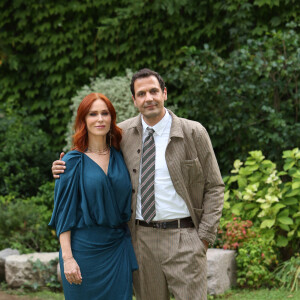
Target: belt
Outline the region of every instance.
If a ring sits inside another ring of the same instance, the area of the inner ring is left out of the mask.
[[[179,219],[171,221],[157,221],[148,223],[144,221],[136,219],[135,222],[135,224],[146,227],[149,227],[161,229],[167,229],[186,228],[190,228],[194,227],[193,221],[192,221],[191,217],[187,217],[185,218]]]

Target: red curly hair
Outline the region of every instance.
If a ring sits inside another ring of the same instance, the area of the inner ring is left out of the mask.
[[[116,125],[116,113],[114,107],[110,101],[107,97],[100,93],[91,93],[84,98],[78,107],[77,114],[74,126],[75,130],[75,134],[73,136],[73,146],[72,150],[77,150],[83,153],[87,149],[88,145],[88,135],[86,123],[85,119],[92,105],[95,100],[103,100],[107,106],[108,109],[111,116],[111,128],[110,132],[111,136],[111,146],[112,146],[119,151],[120,149],[120,144],[122,137],[122,129]],[[108,133],[107,136],[107,144],[110,144],[110,138]]]

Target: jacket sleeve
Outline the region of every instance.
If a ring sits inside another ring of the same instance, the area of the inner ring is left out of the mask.
[[[55,184],[54,201],[54,207],[51,219],[49,225],[55,228],[57,236],[66,231],[68,231],[75,227],[76,227],[80,193],[79,192],[79,178],[80,174],[81,162],[82,158],[80,153],[72,151],[67,154],[63,159],[66,163],[66,168],[64,173],[60,175],[60,178],[56,180]]]
[[[224,185],[219,168],[209,136],[205,128],[200,125],[196,130],[195,138],[194,140],[196,144],[197,152],[204,174],[205,181],[204,185],[203,202],[203,212],[200,224],[199,225],[198,233],[200,238],[205,240],[211,244],[213,244],[216,237],[217,229],[222,212],[224,200]]]

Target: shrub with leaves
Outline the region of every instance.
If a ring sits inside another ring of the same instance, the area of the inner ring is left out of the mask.
[[[40,185],[51,178],[49,168],[53,159],[53,153],[51,153],[49,144],[50,144],[49,138],[45,132],[39,128],[40,123],[33,118],[29,118],[26,112],[22,110],[17,113],[11,113],[0,118],[0,145],[1,149],[0,154],[0,192],[2,195],[9,194],[13,194],[22,198],[35,195]]]
[[[277,247],[288,247],[289,251],[299,249],[300,225],[300,150],[297,148],[283,152],[284,164],[284,171],[278,172],[274,163],[264,157],[261,151],[255,151],[249,152],[250,155],[244,163],[239,160],[234,161],[234,170],[231,171],[233,175],[224,179],[226,184],[224,218],[229,219],[232,213],[240,217],[245,220],[252,220],[255,226],[259,227],[262,231],[275,239]],[[284,181],[279,177],[283,177]]]
[[[244,221],[239,217],[233,216],[231,221],[226,221],[222,228],[218,230],[217,241],[217,247],[221,247],[226,250],[235,250],[242,246],[244,242],[245,242],[256,235],[252,228],[253,223],[249,220]]]
[[[256,39],[249,38],[237,49],[231,52],[229,57],[223,57],[208,44],[201,48],[193,47],[184,47],[178,58],[178,64],[170,68],[167,80],[174,88],[173,101],[178,104],[179,109],[178,114],[200,122],[206,127],[211,136],[215,151],[223,174],[227,174],[230,170],[232,161],[237,157],[244,160],[248,152],[254,149],[259,149],[273,161],[279,164],[282,151],[300,145],[300,102],[299,75],[300,71],[299,56],[300,43],[299,24],[295,23],[289,23],[284,30],[273,30]]]
[[[31,282],[27,282],[25,285],[26,288],[30,289],[35,291],[40,290],[45,287],[53,291],[57,291],[61,290],[61,285],[57,277],[57,269],[58,259],[54,259],[49,262],[49,264],[45,264],[38,259],[36,261],[32,261],[32,259],[30,262],[32,266],[33,277],[36,279]]]
[[[72,139],[71,138],[74,132],[73,126],[74,124],[77,112],[78,106],[85,96],[93,92],[103,93],[113,104],[117,114],[117,122],[123,121],[134,116],[138,113],[133,103],[130,90],[130,85],[132,74],[133,73],[129,70],[126,71],[126,76],[118,76],[108,79],[106,79],[103,74],[94,79],[91,79],[90,85],[86,85],[82,87],[72,99],[72,103],[71,108],[72,112],[72,116],[71,120],[68,125],[68,129],[66,137],[67,147],[66,145],[65,151],[71,148]]]
[[[291,290],[291,292],[296,291],[300,288],[300,254],[296,253],[295,255],[288,260],[281,263],[275,271],[275,273],[274,271],[275,277],[283,288],[287,288]]]
[[[14,195],[0,196],[0,249],[6,248],[8,247],[18,249],[23,253],[36,252],[47,252],[58,251],[59,247],[55,232],[48,226],[51,216],[53,208],[54,186],[54,182],[44,184],[39,190],[39,192],[36,196],[24,199],[16,198]]]
[[[64,144],[63,133],[70,117],[69,104],[74,91],[100,72],[109,76],[124,74],[126,68],[137,69],[148,66],[162,73],[177,62],[176,54],[183,45],[202,47],[203,43],[209,43],[215,49],[227,53],[243,44],[251,37],[263,36],[272,29],[283,28],[285,23],[293,20],[299,24],[299,1],[294,0],[276,1],[234,1],[210,0],[206,1],[190,0],[147,1],[143,0],[111,0],[83,1],[79,0],[65,1],[42,1],[30,0],[22,1],[0,0],[0,108],[4,102],[15,109],[26,106],[31,113],[44,118],[43,130],[51,135],[51,147],[58,152]]]
[[[273,248],[274,244],[273,240],[258,235],[255,237],[250,239],[243,244],[238,250],[238,254],[236,258],[238,270],[237,271],[237,282],[239,286],[243,287],[258,288],[262,286],[272,286],[274,283],[274,279],[272,271],[277,264],[277,256]]]

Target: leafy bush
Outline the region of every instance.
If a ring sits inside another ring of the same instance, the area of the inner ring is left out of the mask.
[[[242,246],[244,242],[255,236],[255,232],[251,228],[253,224],[250,220],[243,221],[240,217],[233,216],[232,221],[227,221],[220,227],[225,229],[219,229],[218,232],[215,247],[221,247],[226,250],[235,250]]]
[[[239,160],[234,161],[234,170],[232,170],[233,175],[225,178],[226,184],[224,218],[229,220],[232,213],[240,217],[245,220],[252,220],[255,226],[260,228],[263,233],[268,233],[269,236],[275,239],[277,247],[287,247],[289,253],[299,248],[300,226],[300,150],[297,148],[284,152],[283,156],[284,160],[284,171],[278,172],[274,163],[269,160],[266,160],[261,151],[252,151],[244,164]],[[280,176],[284,178],[284,182],[281,180]]]
[[[34,277],[38,279],[37,281],[29,282],[28,281],[25,285],[26,288],[36,291],[41,289],[42,288],[46,287],[53,291],[57,291],[61,290],[61,285],[57,277],[57,269],[58,259],[54,259],[49,262],[49,264],[45,264],[43,263],[38,259],[35,261],[30,261],[34,275]]]
[[[39,128],[39,123],[33,119],[26,116],[25,111],[18,114],[8,115],[0,119],[0,145],[1,149],[0,156],[0,194],[14,194],[15,196],[26,197],[36,194],[38,187],[46,181],[50,179],[50,166],[53,159],[53,155],[50,151],[49,140],[48,136]]]
[[[292,0],[278,1],[219,1],[211,0],[207,1],[189,0],[156,1],[130,0],[119,1],[115,0],[82,1],[78,0],[66,1],[37,1],[33,0],[21,1],[1,0],[0,5],[0,106],[4,103],[16,110],[25,107],[34,115],[45,118],[41,125],[43,130],[51,135],[51,147],[58,152],[64,144],[63,133],[71,115],[69,109],[70,100],[77,88],[89,82],[89,78],[101,73],[107,76],[123,75],[126,68],[137,69],[148,66],[164,74],[168,67],[176,64],[177,59],[176,54],[183,45],[200,47],[207,42],[217,50],[227,53],[243,44],[249,38],[265,34],[273,28],[283,28],[285,23],[292,20],[299,23],[299,1]]]
[[[71,138],[73,134],[73,127],[75,120],[77,112],[78,107],[83,98],[87,95],[93,92],[98,92],[103,94],[108,97],[114,106],[117,113],[117,122],[123,121],[134,116],[138,113],[133,103],[130,90],[130,85],[132,74],[133,73],[129,70],[126,71],[126,76],[121,77],[117,76],[110,79],[106,79],[103,74],[94,79],[91,79],[90,85],[86,85],[82,87],[72,99],[72,103],[71,108],[72,112],[72,116],[71,120],[68,125],[68,130],[66,135],[66,139],[67,145],[65,149],[66,150],[70,149],[72,141]]]
[[[236,258],[238,270],[237,271],[237,282],[239,286],[244,287],[258,288],[262,286],[272,286],[274,283],[274,278],[272,273],[272,269],[278,264],[277,256],[273,248],[274,244],[272,240],[257,235],[256,237],[252,238],[244,243],[238,250],[238,254]]]
[[[54,231],[48,226],[51,216],[53,207],[54,187],[54,182],[46,184],[40,188],[39,193],[34,197],[23,199],[17,198],[12,195],[2,196],[0,198],[0,249],[9,247],[17,249],[24,253],[33,252],[50,252],[58,250],[58,241]]]
[[[297,291],[300,286],[300,254],[296,253],[295,255],[288,260],[281,263],[275,271],[275,277],[283,288],[287,288],[291,290],[291,292],[296,291]]]
[[[288,24],[284,31],[271,31],[264,36],[256,39],[249,38],[240,48],[231,52],[228,58],[222,57],[207,45],[202,49],[194,47],[184,47],[179,55],[178,62],[169,72],[167,78],[174,88],[173,100],[179,107],[178,114],[200,122],[208,129],[223,174],[227,174],[231,167],[231,163],[237,156],[243,161],[251,149],[260,149],[272,160],[279,164],[282,151],[300,145],[300,101],[299,77],[300,67],[299,60],[300,38],[297,31],[299,27],[295,24]]]

